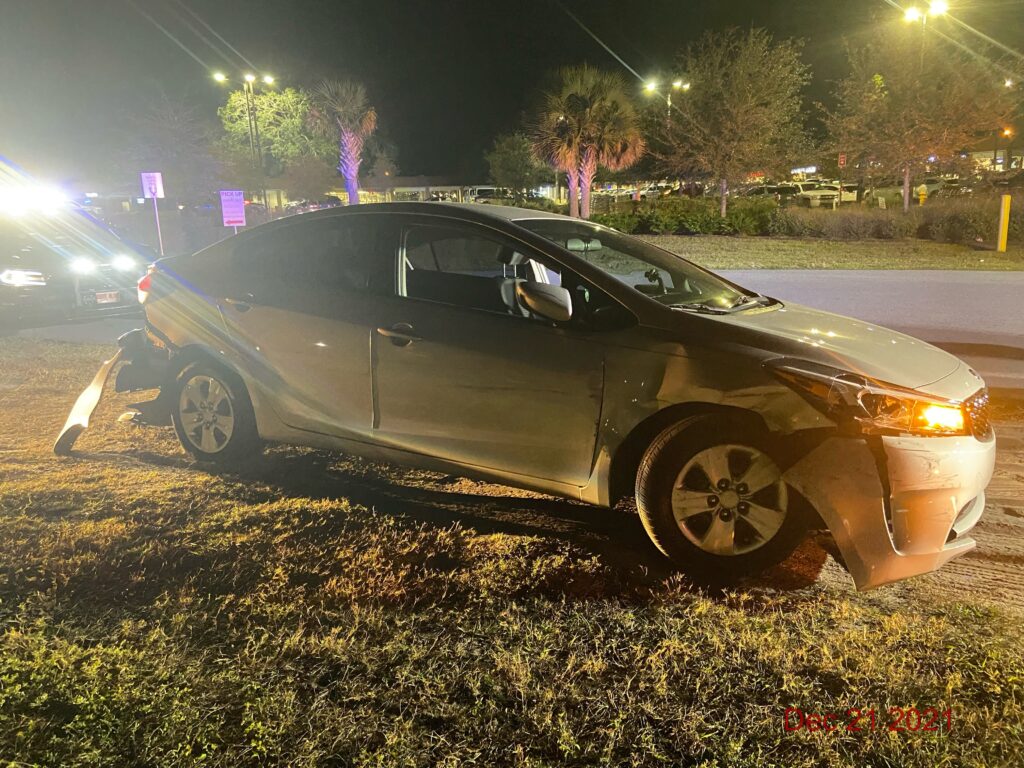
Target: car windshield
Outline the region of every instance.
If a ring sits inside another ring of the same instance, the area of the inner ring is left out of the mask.
[[[682,308],[700,308],[718,311],[735,310],[748,304],[758,295],[739,288],[709,272],[671,253],[605,227],[585,222],[553,218],[517,220],[517,224],[558,244],[640,293],[668,306]]]

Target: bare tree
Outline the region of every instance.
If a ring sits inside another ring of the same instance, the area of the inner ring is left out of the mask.
[[[809,69],[801,60],[801,43],[789,40],[776,42],[766,30],[710,32],[678,54],[677,69],[692,85],[684,97],[674,100],[672,112],[666,117],[659,108],[659,117],[650,121],[651,149],[667,172],[681,178],[697,175],[713,178],[721,196],[720,214],[725,217],[730,184],[741,181],[754,171],[786,171],[807,147],[803,110],[802,90],[809,81]]]
[[[833,148],[857,158],[862,164],[880,168],[902,178],[904,211],[910,208],[912,175],[931,162],[948,160],[977,141],[980,136],[991,135],[1004,127],[1013,114],[1013,99],[996,68],[940,40],[920,39],[915,30],[891,29],[866,46],[849,49],[850,74],[837,85],[835,110],[823,109]]]

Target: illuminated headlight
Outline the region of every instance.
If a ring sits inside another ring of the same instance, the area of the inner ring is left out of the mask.
[[[46,286],[46,281],[44,275],[39,271],[19,269],[5,269],[0,272],[0,283],[5,285],[17,287],[34,286]]]
[[[121,254],[113,257],[111,264],[114,268],[120,271],[131,271],[136,269],[136,261],[129,256]]]
[[[72,260],[70,264],[71,271],[77,274],[82,275],[91,273],[96,270],[96,265],[95,261],[87,257],[79,257]]]
[[[966,414],[962,403],[934,398],[910,389],[871,380],[859,375],[807,361],[781,360],[769,364],[775,375],[807,400],[813,406],[834,420],[843,428],[863,434],[906,434],[928,436],[968,435]]]

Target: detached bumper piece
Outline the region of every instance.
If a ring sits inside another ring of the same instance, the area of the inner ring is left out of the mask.
[[[977,543],[967,535],[981,517],[985,503],[984,490],[991,478],[995,456],[995,440],[989,435],[985,441],[970,437],[882,437],[880,449],[872,450],[864,439],[831,437],[790,468],[785,478],[814,505],[827,525],[859,590],[863,590],[936,570],[950,560],[972,550]]]
[[[151,345],[144,329],[136,329],[125,334],[118,339],[119,348],[115,355],[103,363],[89,385],[78,397],[53,447],[54,453],[58,455],[69,455],[79,435],[88,428],[90,419],[100,401],[105,385],[117,363],[123,360],[128,361],[118,372],[114,388],[120,392],[159,388],[163,382],[168,365],[167,353]],[[151,401],[130,405],[139,413],[132,419],[138,423],[163,426],[170,423],[170,412],[164,401],[162,390],[157,398]]]

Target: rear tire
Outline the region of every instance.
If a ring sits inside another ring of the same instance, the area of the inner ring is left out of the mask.
[[[171,399],[171,412],[173,425],[183,448],[199,461],[221,464],[233,464],[250,457],[261,449],[253,408],[244,384],[236,374],[212,362],[200,361],[187,365],[177,376]]]
[[[704,415],[691,417],[666,429],[653,441],[642,458],[636,482],[637,507],[644,526],[655,545],[681,569],[702,583],[724,584],[760,572],[785,560],[806,536],[807,518],[800,497],[783,482],[781,466],[773,456],[765,435],[720,417]]]

